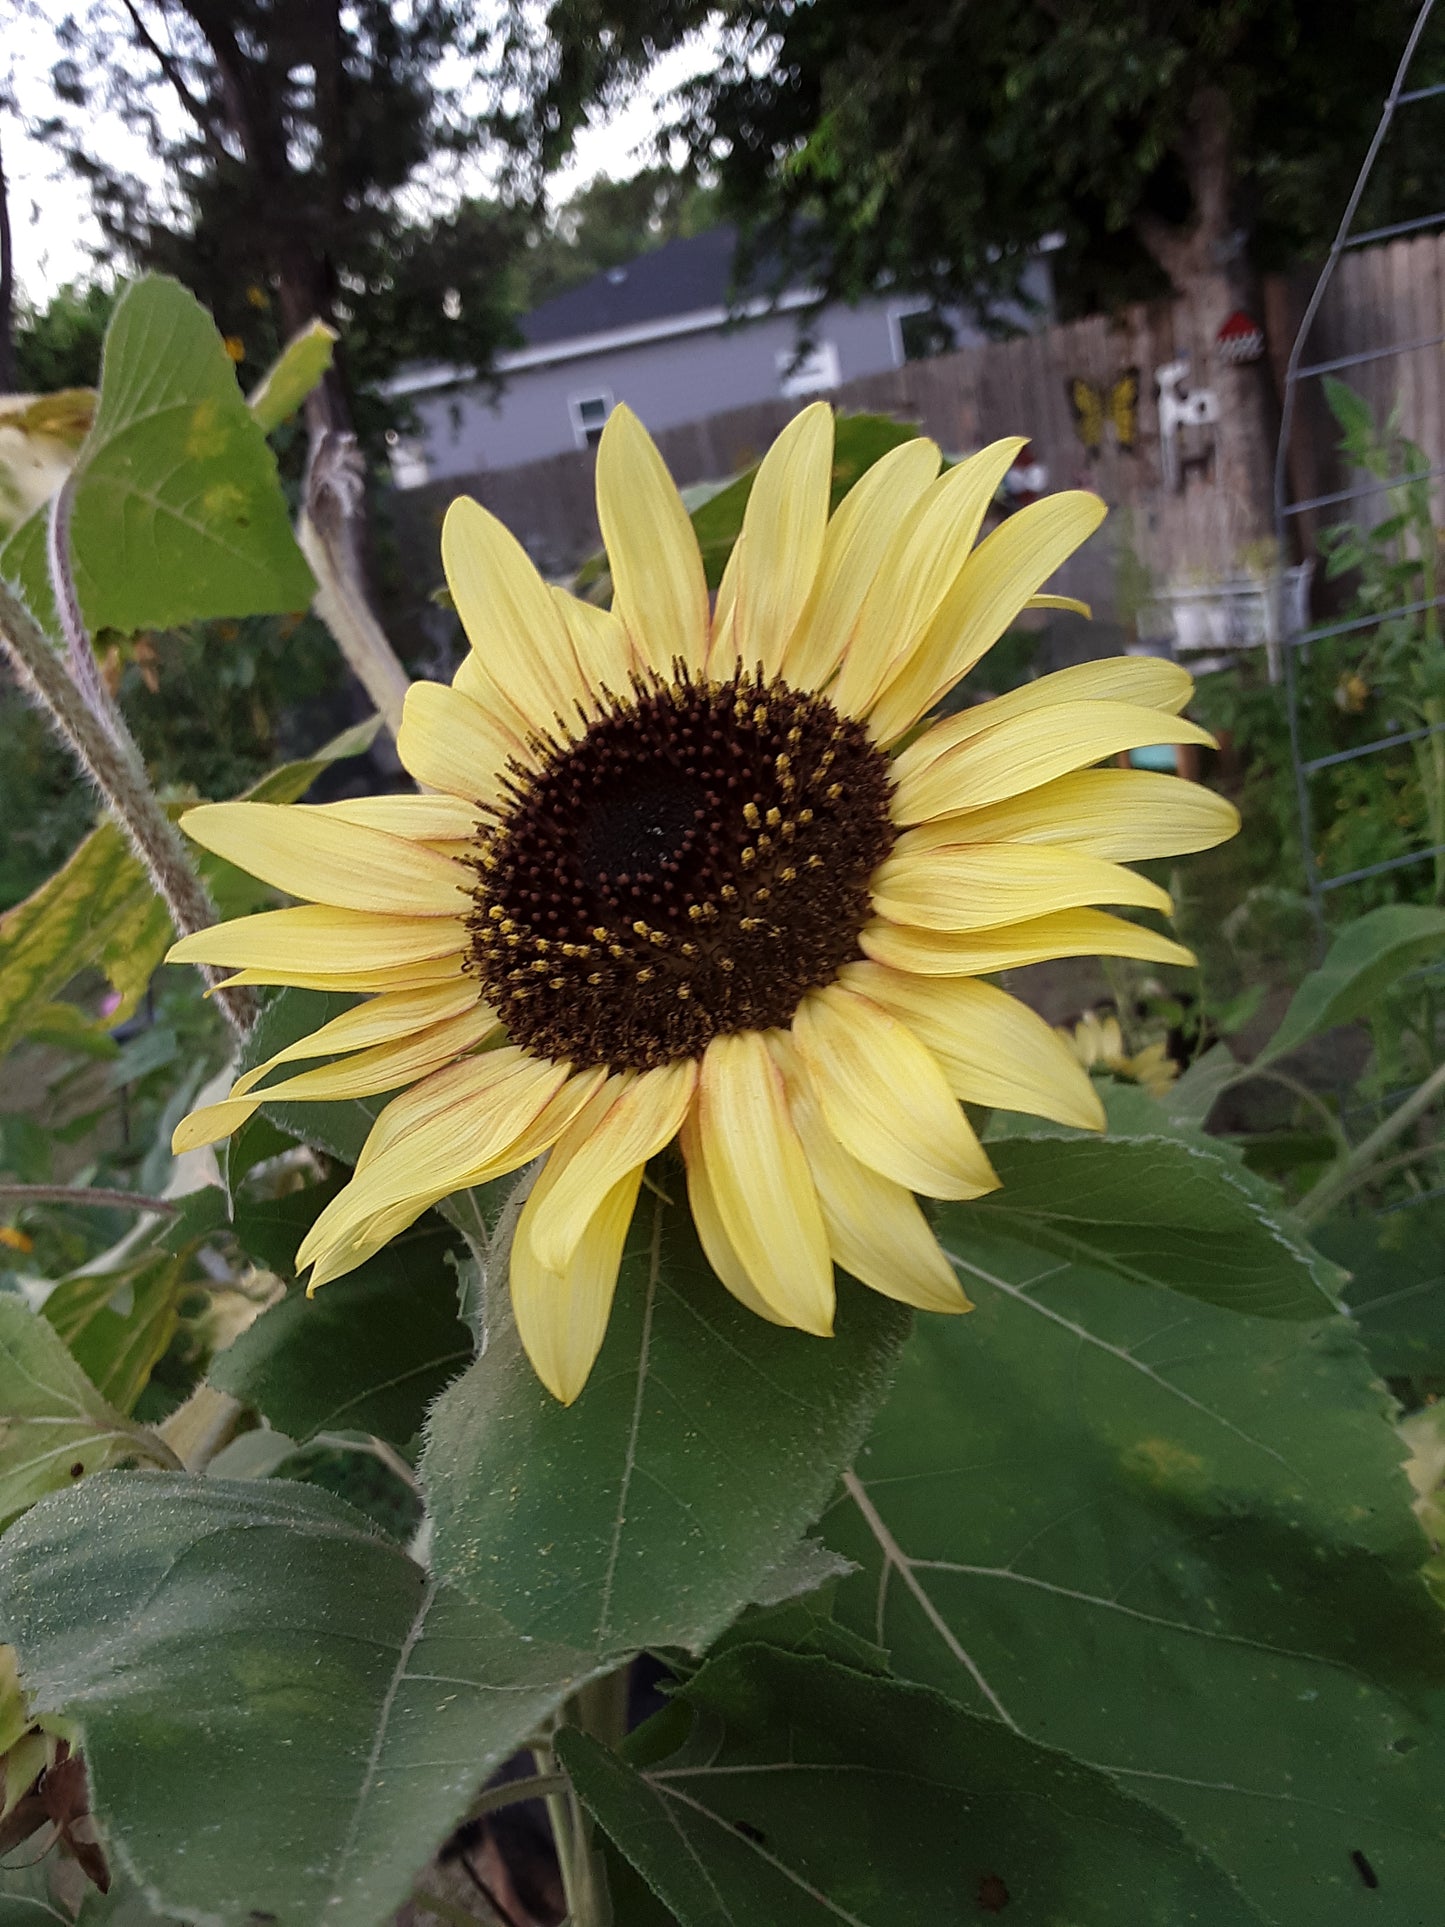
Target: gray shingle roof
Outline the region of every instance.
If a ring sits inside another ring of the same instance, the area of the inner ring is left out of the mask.
[[[739,293],[732,280],[736,232],[731,226],[722,226],[690,238],[674,241],[638,256],[624,266],[606,270],[581,285],[543,303],[519,321],[520,330],[528,346],[545,346],[583,336],[662,321],[694,312],[727,306]],[[765,274],[751,276],[750,293],[769,291]]]

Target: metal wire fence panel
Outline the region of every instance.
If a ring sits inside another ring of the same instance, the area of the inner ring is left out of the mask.
[[[1442,378],[1445,205],[1436,213],[1356,228],[1355,221],[1397,117],[1445,96],[1445,85],[1410,86],[1430,30],[1436,0],[1423,0],[1331,250],[1304,309],[1286,369],[1274,488],[1276,534],[1283,555],[1293,546],[1324,565],[1320,574],[1345,576],[1364,557],[1355,609],[1336,607],[1327,620],[1300,623],[1287,633],[1282,654],[1306,884],[1323,942],[1336,900],[1361,908],[1350,888],[1389,878],[1413,886],[1417,872],[1437,885],[1445,871],[1445,825],[1428,792],[1430,760],[1444,750],[1445,704],[1438,718],[1398,691],[1384,729],[1363,718],[1381,661],[1400,662],[1411,647],[1427,655],[1442,648],[1434,537],[1436,484],[1445,476],[1445,382]],[[1354,789],[1386,804],[1399,774],[1398,837],[1370,861],[1334,866],[1324,853],[1331,819],[1352,792],[1342,777],[1354,763],[1372,770]],[[1317,465],[1301,460],[1301,441],[1320,437],[1323,397],[1338,417],[1352,468],[1347,487],[1301,489],[1298,478]],[[1341,670],[1334,697],[1341,710],[1359,707],[1361,739],[1344,748],[1322,748],[1313,710],[1321,698],[1318,651],[1329,646],[1328,668]],[[1411,804],[1410,758],[1425,772],[1425,819],[1417,823]],[[1398,457],[1382,463],[1364,451],[1365,422],[1373,424],[1378,450]],[[1345,403],[1351,391],[1361,407],[1352,441]],[[1327,509],[1339,512],[1334,533],[1316,520]],[[1329,385],[1349,376],[1348,391]]]

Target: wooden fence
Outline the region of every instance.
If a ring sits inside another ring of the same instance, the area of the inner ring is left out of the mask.
[[[1229,301],[1222,283],[1189,300],[1160,301],[919,362],[845,385],[831,395],[840,410],[879,410],[917,421],[951,453],[960,453],[1007,434],[1027,434],[1053,488],[1084,486],[1101,492],[1113,511],[1103,533],[1062,571],[1057,586],[1092,601],[1099,616],[1131,623],[1141,590],[1211,581],[1263,563],[1273,538],[1271,490],[1282,372],[1312,277],[1270,280],[1264,289],[1265,358],[1251,365],[1231,366],[1215,349]],[[425,486],[395,499],[403,552],[434,557],[439,519],[452,495],[471,492],[508,522],[543,567],[559,574],[597,547],[592,452],[580,450],[529,465]],[[1441,333],[1444,235],[1401,240],[1344,257],[1316,324],[1309,358],[1320,361]],[[753,462],[801,402],[780,399],[716,414],[658,434],[658,443],[680,485],[721,478]],[[1404,429],[1423,445],[1432,463],[1445,461],[1445,392],[1438,344],[1347,371],[1347,378],[1384,412],[1399,398]],[[1183,435],[1186,468],[1173,483],[1160,435],[1156,371],[1186,356],[1193,382],[1215,394],[1218,420]],[[1314,382],[1305,398],[1291,456],[1291,494],[1297,498],[1349,485],[1333,449],[1338,437]],[[1107,423],[1097,449],[1086,448],[1071,395],[1078,380],[1105,396],[1137,370],[1137,421],[1132,439]],[[1313,524],[1303,517],[1299,534],[1307,547]]]

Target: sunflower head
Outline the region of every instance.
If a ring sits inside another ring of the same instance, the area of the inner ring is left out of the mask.
[[[1031,504],[979,542],[985,512],[1021,443],[1002,441],[942,473],[938,448],[920,437],[891,451],[830,511],[834,418],[820,403],[796,416],[759,467],[736,546],[714,599],[687,514],[654,445],[629,410],[616,410],[598,448],[597,501],[615,597],[606,611],[547,586],[501,523],[470,500],[452,505],[442,555],[470,649],[452,684],[412,687],[397,748],[424,793],[294,809],[247,803],[203,806],[184,819],[191,835],[302,902],[182,939],[171,956],[238,967],[242,979],[355,992],[355,1007],[238,1080],[229,1096],[180,1125],[178,1149],[224,1136],[272,1096],[323,1100],[398,1090],[377,1119],[351,1180],[317,1220],[298,1255],[314,1287],[355,1267],[441,1198],[544,1157],[516,1226],[509,1273],[519,1333],[541,1377],[562,1400],[579,1395],[603,1338],[622,1251],[647,1160],[677,1141],[699,1239],[721,1284],[761,1317],[819,1335],[832,1330],[835,1264],[882,1292],[928,1310],[968,1309],[916,1197],[972,1199],[998,1183],[960,1100],[1097,1129],[1103,1112],[1079,1058],[1040,1018],[983,979],[1015,964],[1090,953],[1189,961],[1168,936],[1094,906],[1170,907],[1167,895],[1123,862],[1206,847],[1236,827],[1228,804],[1171,776],[1091,766],[1144,744],[1209,739],[1178,717],[1191,684],[1174,665],[1127,657],[1081,666],[938,722],[928,714],[1027,606],[1060,602],[1037,592],[1104,512],[1096,497],[1073,492]]]

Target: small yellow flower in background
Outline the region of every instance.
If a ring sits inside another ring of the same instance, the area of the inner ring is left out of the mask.
[[[1090,1010],[1071,1029],[1059,1026],[1059,1033],[1086,1070],[1102,1069],[1141,1086],[1157,1099],[1168,1094],[1179,1074],[1179,1065],[1169,1056],[1166,1042],[1156,1040],[1132,1054],[1127,1051],[1118,1018],[1112,1015],[1101,1016]]]
[[[238,364],[244,361],[246,354],[245,342],[240,336],[228,335],[224,338],[224,345],[227,356],[234,363]]]
[[[1092,905],[1171,906],[1166,894],[1122,863],[1210,847],[1238,827],[1231,805],[1173,776],[1090,765],[1148,743],[1211,740],[1178,716],[1192,683],[1173,663],[1123,657],[1068,669],[917,732],[920,722],[998,639],[1105,511],[1079,491],[1037,501],[977,543],[986,508],[1023,442],[1002,440],[943,474],[935,444],[909,440],[869,470],[830,518],[833,413],[817,403],[792,420],[763,461],[713,609],[688,513],[636,416],[616,409],[597,452],[597,505],[615,593],[610,613],[548,586],[503,524],[470,499],[452,504],[441,538],[448,583],[472,649],[452,684],[411,687],[397,749],[426,794],[302,806],[206,804],[183,819],[193,838],[304,902],[185,937],[170,957],[238,968],[238,982],[353,991],[367,1000],[238,1080],[230,1097],[182,1122],[177,1151],[225,1137],[269,1098],[331,1100],[408,1087],[380,1113],[350,1182],[316,1220],[298,1255],[314,1288],[355,1268],[440,1199],[549,1154],[517,1223],[509,1275],[519,1334],[542,1380],[564,1402],[579,1395],[604,1336],[623,1246],[648,1158],[679,1141],[698,1235],[721,1284],[761,1317],[819,1335],[832,1331],[835,1263],[879,1291],[926,1310],[968,1309],[914,1196],[973,1199],[999,1182],[958,1100],[1099,1128],[1103,1108],[1077,1057],[1041,1018],[981,977],[1025,962],[1090,953],[1189,963],[1179,944]],[[280,1065],[325,1056],[339,1061],[264,1084]]]
[[[0,1245],[21,1254],[28,1254],[34,1250],[34,1239],[18,1227],[0,1225]]]

